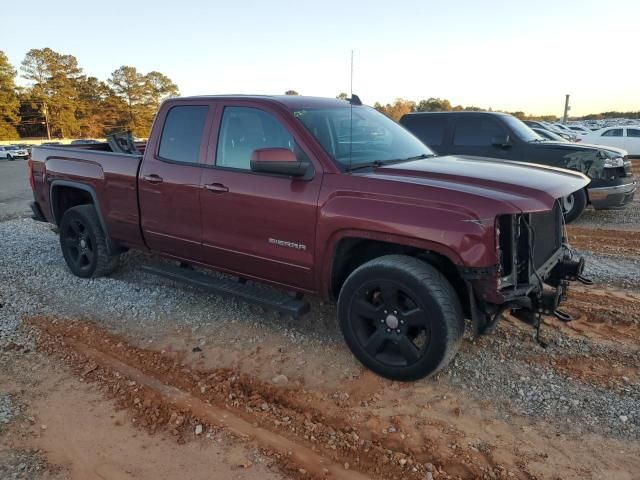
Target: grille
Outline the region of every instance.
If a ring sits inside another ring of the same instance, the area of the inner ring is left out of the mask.
[[[539,212],[531,214],[530,219],[530,225],[535,236],[530,240],[533,247],[533,259],[534,267],[537,271],[561,246],[562,238],[562,213],[558,202],[556,202],[553,210],[544,212]]]

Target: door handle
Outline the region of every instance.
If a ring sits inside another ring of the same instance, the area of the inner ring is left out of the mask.
[[[211,192],[216,193],[224,193],[229,191],[228,187],[222,184],[218,183],[214,183],[212,184],[206,184],[205,183],[204,188]]]
[[[144,181],[154,184],[158,184],[163,182],[163,178],[159,176],[156,174],[152,174],[148,175],[145,175],[142,177]]]

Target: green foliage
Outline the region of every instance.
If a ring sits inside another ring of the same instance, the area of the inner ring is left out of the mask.
[[[349,95],[343,91],[336,96],[337,99],[346,100],[349,98]]]
[[[287,90],[285,93],[285,95],[293,96],[297,96],[300,94],[297,91],[293,90]]]
[[[157,71],[141,74],[134,67],[124,66],[113,72],[107,83],[93,77],[84,75],[74,56],[61,54],[49,48],[29,50],[21,66],[22,76],[30,82],[30,87],[20,94],[19,109],[20,134],[24,136],[45,136],[47,120],[52,137],[100,137],[106,134],[131,129],[136,136],[148,136],[154,114],[163,99],[179,94],[177,86],[165,75]]]
[[[418,103],[416,107],[416,111],[421,112],[431,112],[448,111],[452,111],[452,107],[449,100],[431,97],[427,100],[422,100]]]
[[[20,103],[16,91],[15,80],[16,72],[9,62],[4,52],[0,51],[0,140],[12,140],[18,138],[18,133],[16,127],[19,121],[19,116],[18,116]]]

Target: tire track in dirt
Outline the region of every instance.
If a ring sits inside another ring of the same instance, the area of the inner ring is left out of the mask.
[[[597,229],[569,226],[567,227],[570,246],[575,248],[601,254],[620,256],[628,256],[636,258],[640,258],[640,232],[621,230]]]
[[[447,444],[453,434],[447,425],[432,424],[433,437],[409,438],[398,441],[384,436],[375,420],[368,412],[355,413],[339,408],[329,408],[308,391],[267,384],[253,377],[227,369],[204,371],[187,368],[177,359],[164,354],[131,346],[123,338],[112,335],[88,322],[61,321],[48,317],[36,317],[28,321],[40,331],[39,345],[46,352],[60,356],[79,374],[89,380],[99,382],[120,405],[134,414],[134,422],[152,432],[166,428],[180,439],[192,434],[195,425],[203,424],[223,429],[246,442],[257,443],[266,455],[274,459],[282,471],[293,478],[338,478],[348,480],[375,478],[425,479],[428,463],[433,464],[434,476],[441,479],[507,478],[505,469],[493,462],[491,452],[476,451],[463,447],[457,448],[453,456]],[[523,467],[510,473],[509,478],[529,479],[531,475]]]

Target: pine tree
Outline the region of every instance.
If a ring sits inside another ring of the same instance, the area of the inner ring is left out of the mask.
[[[19,122],[19,116],[18,114],[20,105],[16,89],[15,81],[16,71],[9,62],[7,56],[0,50],[0,140],[13,140],[18,138],[17,126]]]

